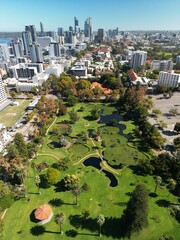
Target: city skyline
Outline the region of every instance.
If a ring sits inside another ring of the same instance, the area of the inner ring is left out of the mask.
[[[87,0],[75,0],[64,1],[52,0],[50,3],[46,0],[31,0],[27,2],[23,0],[11,0],[3,2],[3,6],[0,18],[0,32],[17,31],[23,31],[25,25],[35,25],[37,30],[40,31],[40,22],[42,22],[44,27],[44,31],[48,31],[50,30],[57,31],[57,27],[62,27],[67,31],[70,25],[74,27],[74,17],[76,17],[79,23],[80,28],[84,30],[84,25],[85,21],[88,17],[92,17],[93,23],[93,30],[97,30],[98,28],[102,28],[106,30],[118,27],[121,30],[180,30],[179,21],[180,23],[180,16],[179,12],[180,6],[180,0],[171,0],[171,7],[168,0],[159,0],[161,1],[153,0],[149,1],[141,0],[136,1],[132,0],[125,1],[123,0],[114,0],[110,1],[106,0],[91,0],[90,4]]]

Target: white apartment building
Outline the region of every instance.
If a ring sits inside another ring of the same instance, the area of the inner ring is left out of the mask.
[[[165,72],[160,72],[158,80],[158,85],[167,85],[174,88],[178,87],[178,86],[180,83],[180,74],[171,73]]]
[[[135,51],[132,56],[131,61],[131,68],[134,70],[138,70],[138,68],[144,65],[145,65],[147,57],[147,52],[143,51]]]
[[[160,69],[161,71],[172,70],[173,70],[173,61],[171,60],[162,60],[164,61],[158,60],[153,60],[152,67],[153,70]]]
[[[4,62],[2,61],[8,62],[10,59],[10,55],[9,48],[7,44],[0,44],[0,61]]]
[[[7,99],[6,93],[5,90],[1,77],[0,78],[0,103],[1,103]]]

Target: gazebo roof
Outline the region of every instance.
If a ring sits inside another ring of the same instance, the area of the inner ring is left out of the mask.
[[[51,207],[47,204],[44,204],[40,206],[36,209],[34,215],[35,213],[35,218],[39,220],[43,220],[47,218],[51,215],[52,211]]]

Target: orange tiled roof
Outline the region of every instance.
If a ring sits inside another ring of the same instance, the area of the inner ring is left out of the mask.
[[[132,81],[136,81],[138,77],[137,74],[132,70],[134,69],[130,69],[128,73],[131,80]]]
[[[49,217],[52,212],[52,211],[51,207],[47,204],[44,204],[40,206],[36,209],[34,215],[35,213],[35,218],[39,220],[43,220]]]

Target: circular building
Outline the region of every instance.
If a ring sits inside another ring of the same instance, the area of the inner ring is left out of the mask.
[[[35,210],[34,214],[36,219],[39,220],[38,224],[44,224],[50,221],[53,215],[52,209],[48,204],[44,204],[40,206]]]

